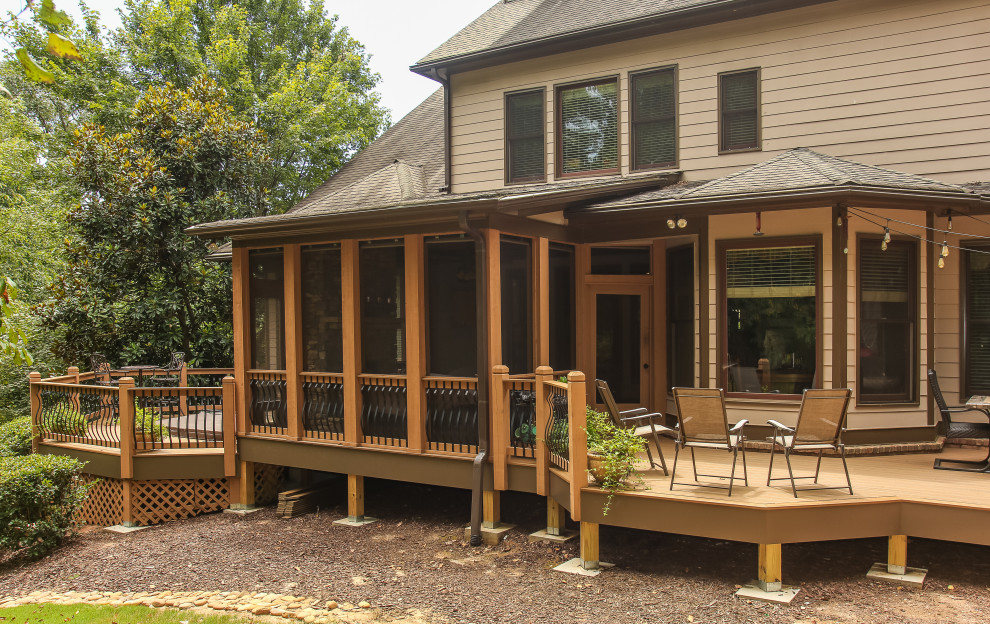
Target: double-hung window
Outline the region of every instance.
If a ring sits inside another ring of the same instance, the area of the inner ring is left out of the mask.
[[[760,73],[758,69],[747,70],[718,74],[719,118],[719,152],[759,150],[761,146],[760,107]]]
[[[615,78],[576,85],[570,85],[557,88],[558,139],[557,143],[558,155],[557,174],[562,177],[618,173],[618,84]]]
[[[544,90],[540,89],[506,95],[505,105],[506,113],[506,181],[511,183],[541,181],[545,180],[544,97]]]
[[[630,104],[631,115],[632,170],[651,169],[676,166],[677,160],[676,87],[676,68],[670,67],[630,75],[631,100]]]

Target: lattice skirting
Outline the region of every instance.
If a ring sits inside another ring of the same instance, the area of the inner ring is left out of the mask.
[[[88,494],[81,507],[79,517],[87,524],[106,526],[121,524],[123,493],[122,483],[119,479],[99,478],[89,475],[83,475],[83,481],[88,484],[92,484],[89,490]]]
[[[255,475],[255,505],[262,506],[272,504],[276,500],[284,480],[285,468],[280,466],[259,463],[254,465]]]
[[[130,488],[132,520],[137,525],[146,526],[221,510],[229,507],[229,487],[226,479],[172,479],[174,480],[132,481]],[[85,475],[87,482],[96,481],[81,509],[80,516],[86,523],[107,526],[123,522],[123,502],[124,488],[122,480]]]

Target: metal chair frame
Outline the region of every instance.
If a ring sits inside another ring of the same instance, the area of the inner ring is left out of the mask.
[[[748,421],[744,418],[729,428],[724,401],[724,391],[720,388],[684,388],[674,387],[673,392],[677,411],[678,425],[676,432],[675,456],[671,474],[670,491],[675,485],[684,485],[722,489],[727,489],[730,497],[735,481],[743,480],[744,486],[748,486],[748,474],[745,453],[745,441],[744,428]],[[685,428],[685,413],[681,400],[682,396],[693,398],[718,399],[720,407],[722,428],[719,437],[690,439],[690,427]],[[695,455],[695,448],[725,450],[733,454],[730,476],[698,473]],[[695,482],[676,482],[676,468],[680,450],[685,447],[690,449]],[[699,482],[698,476],[730,480],[728,485]],[[737,460],[741,450],[743,473],[741,478],[735,476]]]
[[[935,403],[945,424],[945,438],[961,438],[990,439],[990,410],[982,408],[965,406],[948,406],[943,397],[935,369],[928,369],[928,379]],[[933,469],[974,472],[990,472],[990,448],[988,448],[988,456],[982,460],[963,460],[936,458],[933,465]],[[988,423],[953,422],[951,414],[981,411],[988,419]],[[943,466],[943,463],[960,464],[964,467]]]
[[[90,357],[91,368],[94,373],[94,384],[102,386],[117,387],[120,383],[113,379],[111,366],[108,359],[103,354],[97,353],[93,353]],[[107,379],[101,379],[104,375]]]
[[[771,452],[768,472],[767,485],[776,480],[790,480],[793,496],[797,498],[796,480],[813,479],[813,483],[817,486],[820,473],[821,462],[824,450],[829,449],[839,451],[848,486],[824,486],[799,488],[804,490],[848,489],[851,496],[853,491],[846,461],[845,448],[841,440],[852,390],[845,388],[826,390],[808,389],[804,391],[797,423],[793,429],[773,419],[766,422],[774,428],[773,438],[768,438],[771,442]],[[842,401],[839,417],[834,421],[835,431],[830,441],[820,438],[809,438],[802,440],[800,435],[802,420],[805,416],[805,406],[820,400]],[[790,456],[793,450],[819,450],[815,475],[794,477]],[[782,448],[788,471],[788,476],[772,478],[773,460],[778,445]]]
[[[655,417],[665,418],[664,413],[651,413],[645,408],[636,408],[631,410],[619,411],[613,395],[607,382],[597,378],[595,382],[597,390],[615,426],[619,428],[633,428],[640,437],[650,437],[653,441],[659,458],[660,464],[656,464],[648,442],[646,446],[646,451],[651,468],[660,467],[666,477],[669,474],[659,439],[659,433],[673,432],[673,430],[663,425],[657,425],[654,421]],[[640,421],[646,423],[637,425]]]

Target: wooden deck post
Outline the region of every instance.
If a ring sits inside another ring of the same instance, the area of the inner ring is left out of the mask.
[[[122,497],[121,520],[121,524],[126,527],[131,527],[136,526],[133,515],[133,504],[132,479],[122,479]]]
[[[500,492],[496,491],[486,490],[483,493],[483,528],[490,529],[496,529],[500,523]]]
[[[359,269],[359,255],[358,242],[354,240],[343,240],[341,244],[342,296],[343,383],[344,391],[344,442],[349,446],[357,446],[363,439],[360,424],[361,402],[361,385],[358,376],[361,364]]]
[[[564,509],[556,500],[551,497],[547,497],[547,523],[546,534],[552,536],[561,536],[565,525]]]
[[[509,370],[505,365],[495,365],[492,370],[492,384],[490,389],[493,438],[492,436],[491,452],[493,464],[493,477],[495,491],[508,490],[507,462],[510,439],[509,390],[506,382]]]
[[[893,535],[888,537],[888,555],[887,572],[890,574],[905,575],[907,568],[907,535]]]
[[[253,508],[255,504],[255,475],[254,462],[239,461],[239,473],[237,477],[230,480],[230,508],[233,510],[245,510]]]
[[[760,589],[766,592],[780,592],[782,587],[781,578],[781,544],[759,544],[758,557],[758,584]]]
[[[235,477],[237,467],[235,410],[236,394],[236,385],[235,378],[228,375],[222,379],[222,417],[224,460],[224,473],[226,477]]]
[[[549,263],[549,240],[544,237],[534,238],[533,253],[533,284],[534,288],[533,305],[534,332],[535,362],[550,362],[550,334],[549,301],[550,286]]]
[[[365,511],[364,477],[360,475],[353,475],[349,474],[347,478],[348,490],[348,521],[353,522],[359,522],[364,519]]]
[[[580,554],[581,566],[586,570],[599,570],[599,523],[585,522],[580,522]]]
[[[414,452],[423,452],[428,449],[429,443],[426,433],[426,402],[423,378],[426,374],[425,339],[425,280],[423,239],[422,235],[406,235],[403,240],[404,246],[406,341],[406,363],[407,423],[408,449]]]
[[[249,287],[250,272],[248,250],[235,246],[232,251],[232,273],[233,307],[232,321],[234,361],[234,377],[241,382],[236,388],[236,431],[238,435],[245,435],[248,430],[248,401],[249,383],[246,372],[251,362],[249,320],[250,310]]]
[[[135,444],[135,414],[133,396],[129,391],[135,387],[135,380],[131,377],[124,377],[119,380],[118,391],[119,424],[120,440],[121,478],[125,480],[132,479],[133,475]]]
[[[290,439],[299,440],[303,438],[303,427],[301,374],[303,370],[302,315],[302,285],[301,244],[289,244],[284,247],[284,309],[285,321],[284,325],[286,353],[286,396],[287,434]]]
[[[569,447],[570,507],[572,517],[576,521],[581,520],[581,489],[588,485],[587,461],[586,403],[585,374],[579,371],[572,371],[567,375],[568,385],[568,429]]]
[[[549,451],[544,438],[549,419],[549,405],[545,399],[546,391],[544,383],[553,379],[553,370],[547,366],[539,366],[536,370],[535,381],[536,407],[536,439],[534,447],[534,452],[536,463],[536,490],[538,495],[547,496],[549,492]]]
[[[30,401],[30,408],[32,435],[32,453],[37,453],[39,449],[41,430],[41,423],[42,411],[40,388],[37,384],[41,381],[42,377],[40,372],[34,371],[28,374],[30,389],[29,393]]]

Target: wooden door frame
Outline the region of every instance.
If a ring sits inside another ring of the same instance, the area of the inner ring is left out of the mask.
[[[597,295],[635,295],[640,297],[640,399],[638,404],[618,403],[619,409],[629,409],[649,405],[653,398],[654,370],[653,327],[653,291],[654,287],[652,276],[641,276],[649,279],[627,279],[640,276],[623,276],[613,281],[595,280],[585,284],[585,316],[588,320],[587,327],[589,332],[584,341],[585,347],[584,359],[589,380],[597,378]],[[592,389],[589,394],[591,404],[601,407],[596,392]],[[648,364],[649,368],[644,368],[642,364]]]

